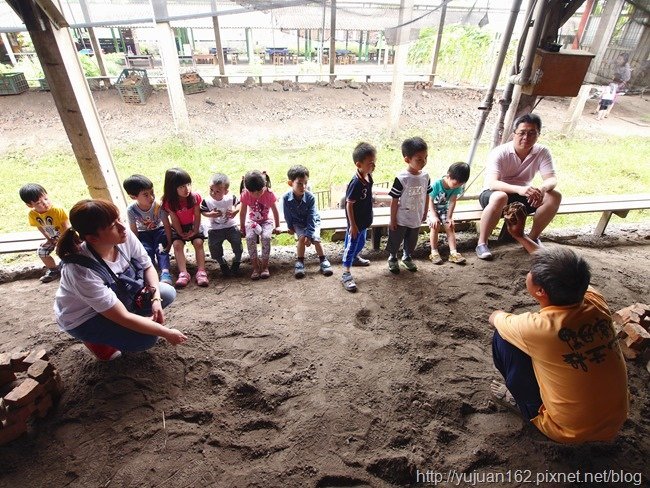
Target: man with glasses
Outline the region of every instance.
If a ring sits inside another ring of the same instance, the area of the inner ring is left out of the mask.
[[[487,245],[488,239],[501,217],[503,209],[507,204],[517,201],[524,204],[528,213],[534,215],[533,225],[527,237],[540,245],[539,236],[556,214],[561,201],[561,194],[555,190],[557,180],[550,151],[545,147],[536,143],[541,130],[542,123],[539,116],[532,114],[526,114],[515,120],[513,141],[494,148],[489,154],[483,190],[479,197],[479,201],[483,209],[480,224],[479,238],[476,253],[479,258],[488,260],[493,257]],[[543,182],[539,187],[530,185],[538,171],[541,175]]]

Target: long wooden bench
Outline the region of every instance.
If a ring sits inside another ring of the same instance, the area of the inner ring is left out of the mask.
[[[595,235],[602,236],[612,216],[616,215],[622,218],[626,217],[631,210],[650,209],[650,194],[638,194],[634,195],[621,195],[587,196],[564,198],[557,215],[584,213],[600,213],[601,217],[594,231]],[[30,232],[19,232],[0,235],[0,254],[32,251],[36,250],[44,238],[37,230]],[[374,212],[374,217],[372,228],[373,247],[379,250],[379,242],[382,235],[388,227],[390,218],[390,207],[375,207]],[[482,210],[476,200],[458,201],[454,216],[456,222],[468,222],[480,220]],[[344,209],[320,210],[322,230],[340,230],[348,227]],[[281,227],[286,230],[286,224],[282,220]]]
[[[631,195],[582,196],[564,199],[558,211],[558,215],[584,213],[602,213],[594,232],[598,237],[603,235],[612,215],[616,215],[625,218],[631,210],[650,209],[650,194]],[[390,217],[390,209],[386,207],[375,207],[373,223],[371,227],[373,244],[373,249],[379,249],[380,239],[389,225]],[[480,220],[482,210],[478,202],[474,201],[459,201],[454,214],[454,221],[459,222],[468,222]],[[321,230],[338,230],[346,228],[347,223],[343,209],[321,211]],[[423,223],[422,227],[427,227],[427,223]]]

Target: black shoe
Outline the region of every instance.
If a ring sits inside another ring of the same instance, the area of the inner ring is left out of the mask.
[[[223,262],[225,263],[220,263],[220,267],[222,274],[222,276],[226,277],[231,275],[231,270],[227,263]]]
[[[43,283],[48,283],[55,280],[56,279],[60,278],[60,272],[58,268],[54,268],[52,269],[48,269],[44,275],[38,280]]]
[[[239,276],[240,272],[240,262],[236,261],[234,261],[231,266],[230,271],[233,276]]]
[[[352,264],[354,266],[358,266],[362,267],[369,266],[370,264],[370,260],[362,258],[363,257],[357,256],[354,260]]]

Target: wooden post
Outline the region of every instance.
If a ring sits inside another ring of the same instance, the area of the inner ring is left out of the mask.
[[[581,86],[579,93],[576,97],[572,98],[570,105],[566,113],[567,117],[564,122],[562,130],[562,134],[566,137],[570,137],[573,133],[580,118],[583,112],[585,104],[589,96],[592,85],[588,84]]]
[[[225,71],[223,51],[220,35],[220,30],[218,16],[214,15],[212,18],[213,22],[213,27],[216,45],[216,52],[220,75],[225,77]],[[216,13],[217,11],[216,0],[212,0],[212,11]],[[250,62],[250,52],[249,54],[249,64]],[[222,79],[222,81],[228,81]]]
[[[175,126],[176,132],[183,134],[189,132],[189,118],[185,99],[180,78],[180,66],[174,33],[170,23],[164,21],[160,22],[155,19],[168,17],[166,0],[152,0],[152,2],[160,53],[162,60],[172,114]]]
[[[391,135],[395,135],[399,127],[399,121],[402,109],[402,105],[404,86],[405,72],[407,64],[408,49],[410,42],[410,25],[399,28],[396,34],[397,39],[396,42],[397,46],[395,56],[393,70],[393,77],[391,87],[391,95],[389,127]],[[402,26],[407,23],[412,19],[414,0],[401,0],[399,20],[399,25]],[[388,50],[384,56],[388,59]]]
[[[252,33],[251,28],[245,28],[245,34],[246,42],[247,54],[249,65],[253,64],[254,62],[254,57],[255,55],[252,40]]]
[[[591,63],[587,74],[586,81],[591,83],[595,83],[606,51],[608,47],[621,12],[626,0],[613,0],[607,2],[604,7],[592,45],[590,47],[590,51],[596,55]]]
[[[16,66],[17,62],[10,43],[8,37],[6,33],[2,32],[1,34],[0,32],[0,37],[5,47],[12,66]]]
[[[363,30],[360,30],[359,33],[359,43],[358,54],[359,58],[362,58],[363,50]]]
[[[22,19],[29,33],[50,87],[53,98],[91,197],[105,199],[113,202],[125,213],[126,203],[122,189],[91,93],[85,78],[70,31],[66,28],[56,29],[36,2],[21,2],[17,0],[8,0],[9,4]]]
[[[330,83],[333,83],[336,77],[335,74],[336,52],[336,0],[331,0],[331,13],[330,36],[329,63]]]
[[[107,73],[104,62],[104,56],[99,42],[96,36],[93,27],[87,29],[89,35],[93,50],[98,66],[101,76],[106,77]],[[80,5],[84,19],[86,23],[90,23],[90,17],[87,5],[86,0],[80,0]],[[111,85],[108,82],[107,85]]]
[[[433,56],[430,76],[429,80],[433,85],[435,78],[440,48],[445,21],[448,0],[443,0],[441,11],[441,15],[437,35]]]
[[[572,44],[572,49],[576,50],[579,49],[582,38],[589,18],[593,9],[596,0],[587,0],[586,3],[585,8],[581,17],[577,31]]]
[[[300,29],[298,29],[296,30],[297,34],[297,46],[296,55],[299,56],[300,54]]]

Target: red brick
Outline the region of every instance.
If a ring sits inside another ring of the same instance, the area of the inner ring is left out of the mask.
[[[619,343],[620,348],[623,355],[627,360],[634,360],[638,357],[638,352],[637,352],[632,349],[631,349],[626,345],[624,340],[620,340]]]
[[[4,370],[0,370],[0,386],[3,386],[15,380],[16,378],[15,374],[11,371]]]
[[[650,343],[650,333],[641,326],[635,323],[630,322],[624,326],[624,330],[628,336],[624,340],[626,345],[631,348],[637,351],[641,351],[647,347]]]
[[[12,370],[15,372],[23,372],[27,370],[28,366],[23,363],[24,359],[28,356],[29,352],[18,352],[11,354],[11,360]]]
[[[11,362],[11,354],[7,353],[3,353],[1,354],[0,355],[0,371],[12,371]]]
[[[0,431],[0,445],[3,445],[14,440],[26,432],[27,428],[27,424],[14,424],[12,425],[5,425]]]
[[[16,406],[16,407],[26,405],[30,403],[44,391],[44,387],[35,380],[31,378],[28,378],[21,383],[18,387],[14,389],[3,398],[9,407]]]
[[[47,394],[41,398],[36,406],[36,413],[39,418],[45,417],[50,409],[53,405],[53,401],[51,395]]]
[[[647,305],[640,303],[635,303],[630,307],[631,311],[643,318],[645,316],[650,315],[650,307]]]
[[[15,388],[19,386],[27,378],[17,378],[17,379],[11,382],[4,385],[0,386],[0,397],[3,397],[9,393]]]
[[[6,416],[6,420],[9,425],[16,424],[25,424],[28,418],[37,410],[36,406],[32,403],[13,410],[8,410]]]
[[[23,362],[27,364],[28,366],[32,364],[37,360],[41,359],[42,360],[46,360],[48,359],[48,355],[46,350],[45,349],[41,349],[39,350],[35,350],[29,353],[29,355],[25,358]]]
[[[53,368],[49,362],[39,359],[30,365],[27,371],[28,376],[42,383],[52,376]]]

